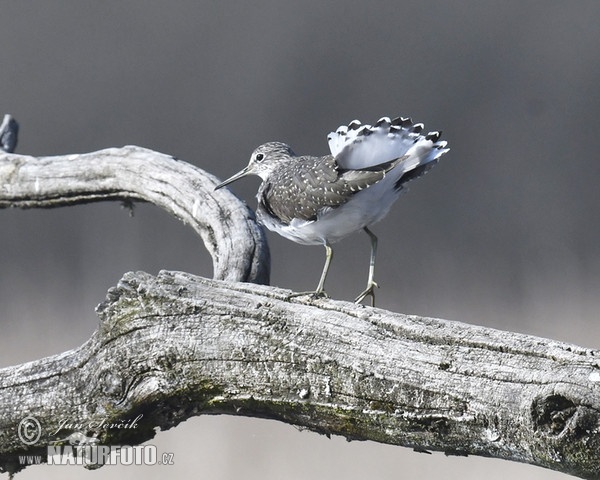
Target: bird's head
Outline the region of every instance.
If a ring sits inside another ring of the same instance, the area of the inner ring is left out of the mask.
[[[278,165],[296,155],[288,145],[280,142],[270,142],[261,145],[254,150],[247,166],[242,170],[215,187],[215,191],[239,179],[248,175],[255,175],[260,177],[264,181]]]

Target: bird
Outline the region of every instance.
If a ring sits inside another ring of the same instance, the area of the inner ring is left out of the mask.
[[[332,244],[357,231],[363,230],[370,238],[371,248],[367,286],[353,301],[360,304],[367,297],[371,297],[371,306],[375,305],[375,288],[379,286],[374,279],[378,239],[369,227],[384,217],[404,190],[406,183],[421,176],[431,169],[448,150],[446,141],[440,141],[441,131],[433,131],[423,135],[424,124],[412,122],[411,117],[382,118],[372,125],[363,124],[356,119],[326,136],[331,154],[322,156],[296,155],[290,146],[281,142],[266,142],[254,150],[246,167],[216,186],[215,191],[248,175],[258,175],[262,181],[258,189],[256,214],[259,223],[286,238],[300,244],[324,246],[326,251],[325,263],[316,290],[292,295],[328,296],[325,291],[325,282],[333,256]]]

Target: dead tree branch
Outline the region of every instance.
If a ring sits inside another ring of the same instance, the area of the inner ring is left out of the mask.
[[[0,153],[0,207],[49,207],[101,200],[152,201],[192,226],[201,235],[214,259],[216,277],[230,281],[207,280],[184,273],[162,272],[156,277],[143,273],[127,273],[97,309],[101,324],[90,340],[78,349],[0,371],[0,469],[19,471],[18,454],[44,454],[45,446],[76,433],[97,438],[103,444],[137,444],[153,437],[156,427],[167,430],[194,414],[230,414],[271,418],[323,433],[463,455],[481,455],[534,464],[585,478],[600,478],[600,352],[540,338],[442,320],[403,315],[344,302],[289,297],[289,291],[232,281],[268,281],[268,254],[263,236],[246,207],[227,192],[213,192],[214,177],[173,158],[133,146],[87,154],[38,158]],[[39,442],[26,446],[19,437],[19,423],[29,415],[41,422]],[[135,429],[95,429],[101,421],[122,422],[143,416]],[[64,412],[86,428],[64,427]]]
[[[257,225],[253,212],[242,204],[235,196],[226,190],[214,195],[213,190],[218,181],[214,176],[190,164],[166,155],[136,146],[127,146],[120,148],[112,148],[90,153],[38,158],[8,153],[0,153],[0,208],[48,208],[111,200],[119,200],[129,204],[134,201],[146,201],[158,206],[190,226],[200,235],[213,259],[214,278],[232,281],[244,281],[265,284],[269,283],[270,262],[268,245],[263,230]]]

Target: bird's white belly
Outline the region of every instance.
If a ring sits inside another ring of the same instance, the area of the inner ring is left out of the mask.
[[[297,243],[311,245],[330,243],[334,243],[354,232],[379,221],[387,214],[391,206],[398,197],[399,193],[387,185],[385,180],[365,190],[354,195],[348,202],[341,206],[330,210],[319,217],[318,221],[308,221],[295,219],[288,225],[284,225],[265,215],[259,215],[259,221],[270,230],[276,232],[284,237]]]

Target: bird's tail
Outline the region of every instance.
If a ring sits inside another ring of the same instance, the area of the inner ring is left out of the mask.
[[[425,135],[421,134],[424,124],[414,124],[410,118],[399,117],[391,120],[387,117],[383,117],[374,125],[363,125],[356,119],[347,126],[343,126],[328,135],[330,149],[339,166],[344,169],[364,169],[405,156],[407,157],[399,166],[405,174],[415,171],[411,179],[421,175],[435,164],[439,158],[449,150],[445,141],[440,141],[441,132],[431,132]]]

